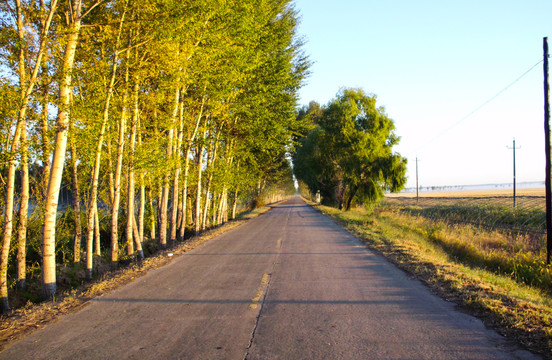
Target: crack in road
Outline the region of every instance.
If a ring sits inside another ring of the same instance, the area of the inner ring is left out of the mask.
[[[277,252],[275,260],[272,265],[271,273],[265,274],[261,280],[261,284],[256,298],[252,299],[253,303],[249,307],[255,310],[259,301],[262,296],[262,300],[260,303],[260,308],[258,314],[257,314],[255,323],[246,352],[243,359],[246,360],[248,359],[249,353],[254,341],[255,337],[256,331],[258,327],[267,295],[269,290],[271,277],[278,263],[278,259],[280,256],[283,239],[283,237],[279,237],[276,244]],[[291,213],[289,210],[283,228],[285,230],[288,224]],[[281,232],[285,234],[285,231]]]
[[[247,360],[249,353],[254,341],[255,335],[260,319],[265,301],[266,296],[270,285],[271,274],[264,274],[261,283],[259,292],[256,298],[252,299],[253,303],[250,306],[251,309],[256,309],[258,301],[262,299],[260,303],[260,308],[256,318],[255,324],[252,332],[246,352],[243,359]]]

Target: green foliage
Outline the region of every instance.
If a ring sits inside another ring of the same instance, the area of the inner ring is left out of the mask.
[[[124,146],[120,187],[123,202],[131,196],[128,192],[129,172],[133,170],[137,193],[141,184],[147,189],[145,238],[150,236],[151,218],[161,219],[159,192],[161,185],[172,184],[179,169],[179,192],[186,182],[189,214],[195,206],[198,175],[203,172],[201,202],[208,198],[217,199],[218,204],[211,204],[209,217],[226,218],[213,212],[231,212],[235,192],[242,207],[272,202],[295,193],[288,157],[298,136],[307,132],[310,121],[298,119],[295,114],[298,90],[307,74],[310,63],[302,50],[302,42],[296,35],[299,15],[291,0],[264,0],[186,1],[156,0],[136,2],[112,0],[83,4],[84,16],[79,34],[72,77],[68,157],[66,166],[74,160],[78,166],[77,180],[80,192],[82,214],[74,214],[70,192],[72,176],[69,166],[65,169],[62,184],[63,203],[57,215],[55,253],[58,264],[67,265],[72,260],[76,216],[80,216],[84,242],[92,197],[94,166],[99,158],[98,201],[102,250],[110,246],[110,215],[118,146]],[[47,38],[44,62],[39,65],[36,85],[30,96],[27,111],[28,144],[22,144],[30,150],[31,186],[31,204],[38,209],[29,219],[27,245],[27,266],[40,263],[41,231],[44,213],[44,170],[55,146],[57,127],[53,123],[59,104],[58,94],[66,43],[68,3],[62,3],[55,11],[51,28]],[[5,182],[5,165],[9,155],[7,147],[13,134],[20,102],[18,78],[19,48],[25,47],[25,70],[28,76],[34,64],[40,40],[41,22],[51,3],[22,2],[26,41],[18,39],[13,3],[0,4],[0,56],[3,60],[0,73],[0,184]],[[127,208],[121,203],[118,225],[120,240],[124,237]],[[8,262],[10,282],[15,278],[15,257],[13,253]],[[156,239],[145,240],[145,254],[155,252]],[[132,120],[136,120],[136,142],[132,142],[131,130]],[[17,176],[15,189],[17,199],[21,180]],[[0,206],[4,200],[4,187],[0,187]],[[74,278],[73,270],[66,266],[68,278]],[[136,200],[136,218],[140,204]],[[210,195],[205,192],[210,181]],[[119,133],[124,141],[119,145]],[[200,202],[201,209],[209,208]]]
[[[376,97],[367,95],[361,89],[344,89],[322,109],[315,103],[311,103],[308,109],[301,110],[298,117],[309,120],[316,126],[300,142],[300,146],[295,152],[293,158],[295,176],[306,183],[312,193],[320,191],[326,203],[336,203],[340,209],[344,207],[349,210],[354,198],[361,202],[372,202],[380,198],[384,191],[396,192],[402,189],[406,181],[406,160],[392,151],[392,147],[398,143],[399,139],[395,134],[393,121],[387,117],[382,107],[376,108]]]

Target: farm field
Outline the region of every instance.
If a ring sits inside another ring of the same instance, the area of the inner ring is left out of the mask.
[[[420,192],[418,197],[423,198],[458,197],[474,198],[475,197],[512,197],[512,189],[497,189],[495,190],[480,190],[440,192]],[[545,188],[535,188],[533,189],[517,189],[516,196],[545,196]],[[385,198],[398,198],[403,197],[412,198],[416,198],[416,192],[410,193],[401,193],[387,194]]]
[[[494,229],[513,230],[517,232],[539,234],[543,235],[546,229],[545,206],[545,191],[542,187],[534,189],[520,189],[516,194],[515,203],[513,198],[512,190],[505,189],[472,191],[434,192],[420,193],[418,198],[412,193],[387,195],[382,203],[389,206],[397,206],[403,211],[435,220],[441,220],[457,224],[470,224]],[[540,238],[537,243],[543,243]]]

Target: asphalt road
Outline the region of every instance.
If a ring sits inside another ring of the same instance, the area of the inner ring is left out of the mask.
[[[498,359],[536,358],[531,354],[515,347],[493,331],[487,330],[480,321],[455,309],[454,305],[434,296],[423,286],[365,247],[357,240],[298,198],[293,198],[259,217],[210,241],[161,268],[107,295],[98,298],[80,312],[72,314],[16,343],[0,354],[1,359]]]

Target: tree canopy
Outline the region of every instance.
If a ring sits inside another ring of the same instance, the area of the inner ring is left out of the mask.
[[[355,199],[361,203],[374,201],[381,197],[385,191],[397,192],[402,189],[406,181],[406,159],[393,151],[393,146],[399,142],[399,138],[395,133],[394,122],[386,115],[384,107],[376,107],[376,96],[366,94],[362,89],[343,89],[324,108],[313,102],[299,111],[298,119],[307,119],[313,128],[303,137],[299,139],[299,144],[293,155],[294,173],[297,179],[305,183],[313,194],[319,191],[326,202],[334,202],[339,208],[348,210]]]
[[[103,252],[115,268],[121,256],[143,256],[145,243],[154,241],[163,249],[191,234],[234,218],[239,210],[275,198],[275,194],[292,192],[293,183],[285,152],[303,125],[296,117],[297,93],[311,65],[302,48],[302,42],[296,33],[299,16],[291,0],[215,0],[211,1],[133,0],[9,0],[0,4],[0,177],[2,249],[0,260],[0,304],[3,311],[9,309],[8,290],[24,286],[28,273],[40,268],[44,297],[51,297],[56,291],[56,265],[70,261],[83,264],[88,278],[93,277],[93,264]]]

